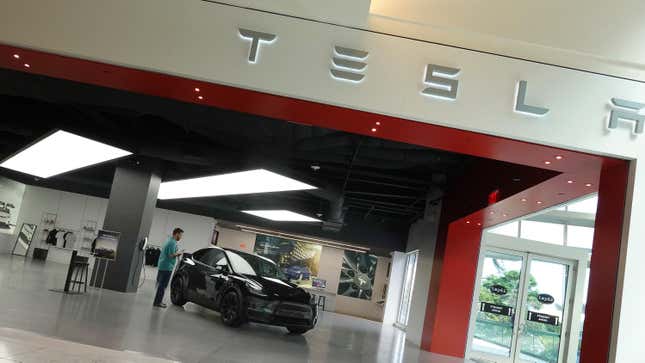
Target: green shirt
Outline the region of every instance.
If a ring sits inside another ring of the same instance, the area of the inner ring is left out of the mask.
[[[174,268],[176,262],[176,258],[171,256],[177,252],[177,245],[176,240],[171,236],[164,244],[162,248],[158,262],[158,269],[162,271],[172,271]]]

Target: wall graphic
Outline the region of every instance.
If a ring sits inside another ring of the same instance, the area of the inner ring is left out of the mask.
[[[338,288],[338,295],[340,295],[367,300],[371,300],[374,284],[376,269],[378,260],[376,256],[352,251],[344,251],[343,261]]]
[[[269,258],[278,264],[288,279],[294,283],[302,287],[312,287],[312,280],[318,276],[320,259],[322,249],[322,245],[313,244],[271,236],[257,234],[254,249],[254,253]]]
[[[0,233],[13,234],[15,230],[18,216],[20,209],[25,189],[25,185],[4,177],[0,177]]]

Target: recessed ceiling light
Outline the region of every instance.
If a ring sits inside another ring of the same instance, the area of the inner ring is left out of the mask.
[[[317,189],[315,187],[264,169],[253,170],[203,177],[161,183],[158,195],[158,199],[172,199],[202,197],[209,197],[229,195],[251,194],[288,191]]]
[[[585,185],[586,187],[590,187],[593,185],[590,183],[586,183]]]
[[[203,100],[204,97],[200,95],[201,96],[196,97],[200,100]]]
[[[568,180],[567,182],[568,184],[572,184],[575,182],[572,180]]]
[[[376,132],[378,130],[376,128],[372,128],[371,130],[372,132]]]
[[[379,126],[382,124],[380,122],[376,122],[376,125]]]
[[[321,220],[314,218],[301,214],[287,210],[244,210],[242,212],[266,219],[274,221],[287,222],[321,222]]]
[[[30,68],[30,64],[25,63],[24,66],[24,67],[29,68]]]
[[[542,204],[544,202],[540,201],[535,202],[538,204]]]
[[[526,198],[522,198],[521,200],[522,202],[526,202],[528,200]]]
[[[503,216],[504,217],[508,217],[508,214],[504,213]]]
[[[564,157],[561,155],[556,155],[555,158],[557,160],[562,160]]]
[[[200,88],[194,88],[195,92],[200,92]]]
[[[490,215],[494,215],[496,213],[494,211],[490,211],[489,213]]]
[[[477,226],[481,226],[481,222],[480,224],[478,221]]]
[[[59,130],[25,149],[1,163],[1,167],[44,178],[46,178],[73,170],[130,155],[130,152],[67,132]]]
[[[466,221],[466,224],[470,224],[471,223],[468,219],[468,221]]]
[[[20,59],[20,55],[18,54],[13,54],[13,58],[18,59]]]
[[[549,165],[551,164],[551,161],[544,161],[544,164]]]

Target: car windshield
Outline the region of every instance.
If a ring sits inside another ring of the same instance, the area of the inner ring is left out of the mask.
[[[270,260],[262,257],[240,252],[226,251],[230,262],[234,271],[241,274],[274,278],[286,280],[286,277],[276,264]]]

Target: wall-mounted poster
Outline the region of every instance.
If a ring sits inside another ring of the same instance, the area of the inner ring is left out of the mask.
[[[321,245],[303,242],[276,237],[258,234],[255,241],[254,253],[268,258],[277,263],[290,281],[302,287],[312,287],[312,279],[318,276],[320,259],[322,249]]]
[[[93,253],[96,258],[100,258],[110,260],[115,260],[116,258],[117,249],[120,237],[120,232],[109,231],[103,230],[99,230],[95,242],[94,251]]]
[[[376,256],[352,251],[345,251],[344,253],[337,295],[340,295],[367,300],[371,300],[373,291],[376,269],[378,260]]]
[[[15,231],[17,220],[25,189],[25,185],[4,177],[0,177],[0,233],[13,234]]]

